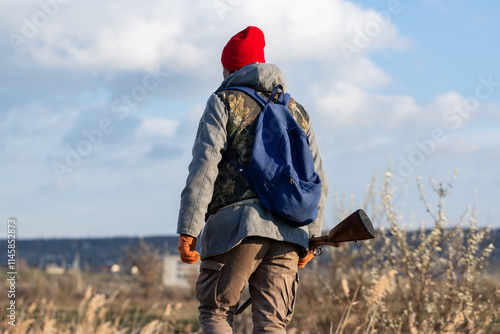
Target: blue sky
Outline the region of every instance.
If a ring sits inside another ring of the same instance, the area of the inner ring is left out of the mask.
[[[500,26],[497,16],[500,3],[492,1],[342,1],[288,2],[230,1],[171,1],[149,0],[139,3],[129,0],[95,1],[41,0],[0,3],[0,52],[2,56],[0,92],[1,218],[16,217],[19,221],[18,238],[89,237],[175,234],[180,193],[185,182],[195,130],[207,99],[222,81],[220,53],[228,38],[249,25],[259,26],[266,35],[266,60],[281,67],[287,77],[289,91],[310,113],[331,186],[325,226],[334,226],[334,197],[354,195],[354,206],[359,206],[371,177],[376,174],[378,183],[390,164],[396,189],[393,202],[403,216],[401,223],[417,227],[420,221],[430,221],[419,198],[415,178],[420,175],[432,204],[437,205],[427,178],[448,182],[454,170],[459,170],[445,208],[453,225],[468,206],[476,206],[479,224],[499,227],[500,161],[500,68],[498,63]]]
[[[393,16],[393,21],[402,35],[410,37],[416,46],[411,51],[403,55],[388,54],[381,52],[371,57],[374,62],[382,67],[396,79],[402,83],[402,92],[411,93],[419,101],[424,101],[432,98],[436,93],[449,90],[453,90],[465,94],[469,94],[471,89],[471,81],[475,80],[479,73],[489,73],[496,70],[493,65],[497,61],[498,47],[494,41],[500,28],[500,22],[494,19],[493,13],[499,9],[499,3],[492,1],[480,1],[473,4],[466,1],[425,1],[419,2],[401,1],[402,10],[400,15]],[[491,100],[498,103],[500,99],[500,94],[495,94]],[[369,1],[359,2],[363,6],[369,5]]]

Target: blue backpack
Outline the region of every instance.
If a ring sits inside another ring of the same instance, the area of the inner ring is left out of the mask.
[[[279,89],[283,90],[282,86],[278,85],[273,90],[267,101],[253,89],[245,86],[236,86],[222,89],[226,90],[239,90],[250,96],[263,108],[258,117],[255,133],[251,162],[242,166],[234,166],[235,161],[230,163],[245,177],[251,188],[258,196],[263,206],[268,210],[284,218],[294,227],[304,226],[314,221],[317,217],[317,209],[321,196],[321,181],[315,170],[313,158],[306,133],[302,130],[288,110],[290,95],[282,93],[275,104],[271,102],[277,94]]]

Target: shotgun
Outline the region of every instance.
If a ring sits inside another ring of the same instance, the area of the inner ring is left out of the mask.
[[[364,210],[358,209],[330,230],[330,232],[326,235],[318,237],[313,237],[309,239],[309,250],[313,250],[315,255],[321,255],[323,246],[325,245],[338,246],[339,243],[346,242],[357,242],[364,240],[375,238],[375,231],[371,222]],[[237,315],[242,313],[251,303],[251,297],[248,297],[238,308],[235,314]]]

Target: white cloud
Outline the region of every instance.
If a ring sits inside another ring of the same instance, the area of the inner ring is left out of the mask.
[[[498,122],[500,122],[500,105],[499,105],[492,103],[484,103],[484,107],[483,111],[486,116],[490,117]]]
[[[300,1],[257,1],[237,3],[221,14],[212,2],[200,1],[193,2],[152,0],[139,3],[130,0],[106,1],[89,0],[84,2],[72,2],[61,6],[57,11],[43,26],[39,27],[33,37],[28,38],[27,49],[29,55],[41,66],[67,67],[74,70],[97,69],[109,71],[142,69],[164,63],[171,69],[194,72],[203,71],[203,67],[218,63],[222,47],[233,34],[247,25],[257,25],[266,32],[268,58],[275,62],[292,63],[312,59],[327,63],[345,61],[338,45],[342,42],[351,42],[359,29],[363,30],[378,15],[372,10],[366,10],[343,0],[324,0],[311,3]],[[403,49],[411,42],[399,35],[395,26],[389,23],[382,27],[379,33],[371,37],[368,49]],[[36,23],[32,13],[43,11],[42,7],[35,7],[28,16],[18,9],[19,20],[8,20],[8,29],[23,36],[23,17],[32,23]]]
[[[27,105],[21,105],[5,112],[6,116],[0,123],[0,132],[2,135],[7,160],[11,162],[17,161],[32,162],[46,156],[58,143],[61,137],[74,122],[77,119],[78,111],[72,108],[64,107],[58,107],[57,110],[50,106],[41,104],[29,104]]]
[[[170,137],[174,135],[179,125],[178,121],[155,117],[143,117],[140,126],[136,129],[135,133],[135,137],[140,140],[151,138],[166,138]]]
[[[372,61],[364,57],[360,57],[351,63],[339,67],[337,73],[332,76],[332,78],[339,78],[336,80],[343,80],[362,88],[376,88],[385,86],[392,82],[392,78],[379,67],[375,65]]]
[[[207,75],[209,66],[219,66],[221,48],[234,33],[248,25],[257,25],[265,31],[267,43],[266,56],[269,61],[292,67],[290,75],[304,67],[304,62],[313,61],[318,72],[312,74],[312,97],[319,101],[318,105],[323,118],[335,114],[335,124],[345,125],[354,122],[380,122],[389,127],[395,126],[415,113],[418,108],[410,97],[401,96],[389,97],[372,93],[368,89],[383,87],[392,81],[391,77],[365,56],[366,51],[385,49],[405,49],[412,43],[408,39],[400,36],[395,26],[390,23],[396,14],[382,21],[380,12],[365,9],[344,0],[322,0],[310,4],[302,1],[272,2],[258,1],[231,3],[222,14],[211,2],[198,1],[194,4],[182,1],[167,2],[156,0],[151,0],[140,5],[133,1],[109,1],[102,3],[94,0],[83,2],[72,2],[59,8],[57,13],[28,44],[28,53],[40,66],[65,67],[74,71],[96,70],[102,72],[142,70],[160,65],[164,71],[180,72],[193,77]],[[355,44],[359,32],[369,34],[369,43],[347,62],[339,46],[343,43]],[[380,29],[376,34],[369,31],[375,22]],[[388,13],[388,8],[380,8]]]
[[[450,138],[442,145],[438,146],[438,152],[446,155],[452,157],[463,157],[470,156],[481,151],[482,147],[480,143],[475,140],[473,140],[468,136],[458,136],[460,137],[452,136],[456,138]]]
[[[473,110],[467,109],[469,100],[456,92],[450,91],[437,95],[431,100],[420,104],[412,97],[408,95],[394,95],[378,93],[364,88],[360,85],[342,81],[337,81],[326,87],[317,85],[311,91],[312,101],[315,101],[315,109],[321,121],[320,127],[327,127],[327,129],[356,126],[369,126],[383,130],[393,130],[399,127],[410,128],[414,131],[423,131],[436,128],[444,128],[448,131],[453,131],[470,123],[482,114],[489,114],[495,107],[491,105],[484,106],[479,103],[475,105]]]
[[[414,99],[408,96],[400,95],[386,95],[374,93],[364,90],[356,85],[349,84],[344,82],[338,82],[328,89],[324,90],[329,93],[316,97],[317,107],[321,120],[321,124],[329,124],[329,127],[338,128],[349,126],[367,126],[378,127],[382,129],[393,129],[398,126],[409,122],[418,120],[420,118],[419,114],[423,112]]]
[[[218,30],[214,24],[208,29],[202,29],[203,22],[202,13],[210,9],[211,4],[206,2],[198,2],[196,7],[182,1],[169,2],[153,0],[139,3],[132,1],[111,1],[103,2],[95,1],[73,2],[60,6],[54,15],[46,15],[47,21],[41,24],[37,20],[36,12],[48,14],[41,6],[35,6],[29,11],[16,9],[0,16],[19,17],[18,21],[11,19],[6,23],[8,30],[27,41],[22,46],[34,61],[43,66],[64,67],[75,70],[96,69],[109,71],[141,69],[157,65],[164,62],[170,64],[172,68],[191,66],[197,67],[203,60],[207,49],[214,48],[205,42],[209,36]],[[192,20],[190,12],[200,20]]]

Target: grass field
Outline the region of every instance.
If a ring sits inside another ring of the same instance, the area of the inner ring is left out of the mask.
[[[376,239],[357,245],[344,245],[338,248],[325,248],[323,255],[312,260],[301,272],[301,281],[294,317],[287,330],[291,333],[500,333],[500,270],[487,262],[494,247],[489,240],[489,229],[478,229],[474,208],[465,209],[460,221],[450,224],[443,206],[452,184],[432,183],[432,188],[440,198],[434,209],[428,202],[421,182],[417,187],[434,228],[409,232],[392,202],[391,174],[387,173],[377,188],[374,182],[368,187],[366,199],[362,205],[374,222],[384,222],[389,228],[378,230]],[[100,273],[68,272],[64,275],[52,276],[37,269],[25,268],[18,272],[16,291],[16,327],[8,324],[8,300],[2,296],[0,304],[3,316],[0,331],[5,333],[199,333],[194,288],[180,289],[167,289],[158,283],[156,276],[132,276]],[[250,310],[236,318],[235,333],[251,333]],[[336,202],[335,211],[338,221],[346,216],[353,208]],[[145,297],[145,288],[149,284],[149,297]],[[2,281],[8,289],[7,277],[2,277]]]

